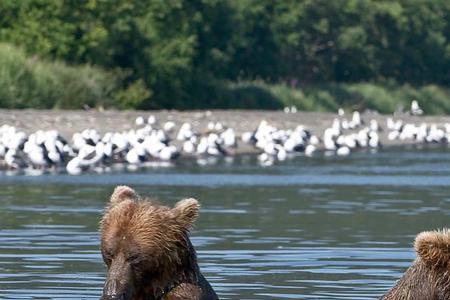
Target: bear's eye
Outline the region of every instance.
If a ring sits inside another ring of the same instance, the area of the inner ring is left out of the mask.
[[[106,249],[105,248],[104,253],[105,258],[110,259],[112,259],[114,255],[112,250],[110,249]]]
[[[138,263],[140,260],[140,256],[137,254],[131,254],[127,257],[127,261],[131,263]]]

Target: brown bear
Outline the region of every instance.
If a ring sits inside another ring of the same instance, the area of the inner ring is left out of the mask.
[[[101,242],[101,252],[108,270],[101,300],[208,300],[219,299],[207,281],[200,272],[197,262],[196,254],[189,238],[189,230],[198,216],[199,204],[196,199],[186,199],[178,202],[174,208],[164,206],[152,201],[143,199],[132,189],[126,186],[119,186],[115,188],[100,224]]]
[[[384,300],[441,300],[450,299],[450,230],[444,229],[440,231],[433,231],[423,232],[418,235],[415,240],[414,247],[417,254],[417,258],[392,289],[385,294],[381,299]]]

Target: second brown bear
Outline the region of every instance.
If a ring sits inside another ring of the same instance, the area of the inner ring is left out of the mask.
[[[384,300],[445,300],[450,299],[450,232],[447,228],[441,231],[434,231],[422,232],[416,237],[414,246],[417,254],[417,258],[409,269],[404,274],[392,289],[385,294],[381,299]]]

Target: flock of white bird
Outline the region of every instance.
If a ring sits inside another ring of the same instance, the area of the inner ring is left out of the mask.
[[[429,124],[425,123],[417,124],[403,122],[402,120],[393,120],[392,118],[388,118],[387,123],[387,127],[389,131],[388,136],[388,140],[395,140],[412,141],[418,143],[450,143],[450,123],[446,123],[439,127],[437,124]]]
[[[350,154],[351,151],[358,148],[376,148],[380,147],[380,141],[379,134],[380,128],[377,121],[374,119],[370,120],[369,125],[365,126],[359,112],[354,111],[350,121],[343,117],[343,113],[340,112],[341,118],[334,119],[332,126],[328,128],[324,131],[323,139],[324,147],[327,151],[335,151],[337,155],[341,156]]]
[[[170,161],[181,155],[210,155],[214,156],[227,155],[230,149],[237,146],[236,136],[233,129],[224,127],[222,123],[218,122],[208,124],[208,131],[202,134],[194,131],[191,124],[183,123],[176,134],[176,138],[182,145],[180,149],[171,143],[175,132],[176,124],[170,121],[160,126],[153,115],[145,119],[139,116],[136,120],[136,129],[123,132],[108,132],[102,135],[96,129],[88,129],[73,134],[70,144],[56,130],[46,131],[39,130],[29,135],[12,126],[4,125],[0,127],[0,160],[5,168],[12,169],[25,169],[40,170],[65,168],[68,173],[75,175],[88,170],[98,170],[114,164],[124,164],[137,167],[149,162],[162,161]]]
[[[315,152],[316,148],[320,141],[318,137],[311,134],[311,132],[301,125],[292,130],[288,130],[278,129],[267,122],[264,119],[255,130],[251,132],[244,132],[241,137],[243,142],[254,146],[262,152],[258,157],[261,162],[266,165],[271,164],[276,160],[284,161],[290,154],[298,152],[303,152],[307,155],[311,155]]]
[[[301,124],[293,129],[278,129],[263,119],[254,131],[245,132],[238,138],[234,130],[220,122],[209,122],[206,129],[197,132],[190,123],[184,123],[179,126],[171,121],[160,124],[152,114],[149,118],[139,117],[135,120],[136,128],[128,131],[120,132],[108,132],[102,135],[94,129],[89,129],[73,134],[70,143],[56,130],[45,131],[39,130],[29,135],[13,126],[6,125],[0,126],[0,160],[4,169],[51,170],[60,170],[64,168],[70,174],[76,175],[89,170],[103,169],[116,164],[138,167],[147,163],[171,161],[179,156],[204,157],[226,156],[235,153],[239,141],[257,149],[259,153],[258,159],[264,165],[269,165],[278,160],[282,161],[293,155],[300,153],[306,156],[311,156],[319,150],[324,150],[326,154],[342,156],[349,155],[353,150],[366,148],[373,149],[381,146],[379,134],[382,130],[377,121],[373,119],[366,123],[357,111],[353,112],[350,119],[346,118],[343,110],[339,108],[338,115],[319,138]],[[422,123],[418,125],[388,118],[386,126],[388,140],[407,140],[419,143],[446,143],[450,141],[450,124],[439,125]],[[410,113],[414,115],[422,115],[423,111],[416,101],[412,101]],[[293,113],[297,111],[295,107],[283,110],[287,113]]]

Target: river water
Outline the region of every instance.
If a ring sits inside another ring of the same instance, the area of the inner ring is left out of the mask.
[[[201,214],[191,237],[197,250],[201,269],[222,299],[375,299],[392,286],[414,259],[412,244],[415,235],[420,231],[444,227],[450,224],[450,155],[443,149],[414,150],[398,149],[376,153],[357,153],[345,158],[327,157],[322,156],[313,158],[297,157],[271,166],[261,167],[255,158],[247,156],[211,161],[177,161],[175,165],[130,172],[117,172],[76,176],[63,175],[17,176],[0,175],[0,299],[98,299],[101,292],[105,271],[99,252],[98,223],[109,195],[116,184],[132,185],[140,194],[155,197],[170,205],[185,197],[196,197],[202,204]]]

